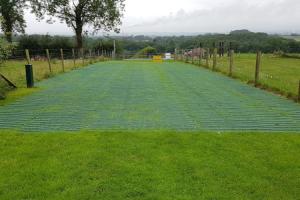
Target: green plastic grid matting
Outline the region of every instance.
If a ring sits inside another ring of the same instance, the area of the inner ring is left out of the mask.
[[[40,82],[38,85],[42,90],[8,105],[0,107],[0,129],[13,129],[36,132],[47,131],[105,130],[161,130],[184,131],[287,131],[296,132],[300,131],[300,106],[297,104],[283,98],[247,85],[217,73],[188,64],[171,62],[157,63],[137,61],[114,61],[92,65],[86,69],[77,70]]]

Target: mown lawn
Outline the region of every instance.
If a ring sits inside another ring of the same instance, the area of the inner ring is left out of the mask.
[[[0,199],[7,200],[29,199],[33,200],[48,199],[114,199],[154,199],[169,200],[210,199],[297,199],[300,195],[300,134],[239,133],[232,134],[202,133],[108,133],[85,133],[24,134],[1,131],[0,138]]]

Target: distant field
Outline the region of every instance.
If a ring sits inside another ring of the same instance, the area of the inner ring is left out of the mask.
[[[293,39],[297,41],[300,41],[300,36],[293,36],[287,35],[289,36],[281,36],[284,38],[289,39]]]
[[[262,57],[262,61],[260,79],[260,83],[264,86],[274,91],[280,92],[284,95],[289,97],[296,98],[298,92],[298,88],[300,77],[300,59],[275,57],[270,54],[264,54]],[[236,77],[246,82],[255,80],[254,79],[256,58],[256,54],[235,54],[233,74]],[[229,58],[226,56],[222,58],[217,57],[217,69],[224,73],[228,74],[229,68]],[[212,58],[210,61],[210,69],[212,66]]]

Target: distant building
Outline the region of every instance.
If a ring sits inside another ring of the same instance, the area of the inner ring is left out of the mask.
[[[165,59],[168,60],[172,59],[171,53],[165,53]]]

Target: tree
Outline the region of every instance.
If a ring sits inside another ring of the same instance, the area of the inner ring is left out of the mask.
[[[2,66],[12,53],[12,51],[14,48],[14,46],[3,39],[0,38],[0,67]]]
[[[102,50],[108,51],[112,52],[114,49],[114,40],[112,39],[103,39],[95,38],[97,39],[90,38],[89,47],[95,49],[100,52],[102,52]],[[117,40],[115,40],[116,48],[116,53],[119,54],[123,53],[124,48],[123,47],[121,42]]]
[[[5,35],[8,42],[12,43],[12,36],[13,32],[21,33],[25,33],[25,31],[26,23],[24,19],[24,9],[27,5],[25,0],[0,0],[0,5],[1,23],[1,28]]]
[[[146,56],[148,57],[157,53],[157,49],[150,46],[148,46],[139,51],[134,55],[134,58],[142,58]]]
[[[73,39],[72,37],[60,36],[40,35],[22,35],[24,36],[19,36],[17,39],[18,45],[18,49],[21,50],[27,49],[32,50],[52,49],[59,49],[61,48],[70,49],[74,48]]]
[[[93,28],[95,33],[100,30],[120,32],[118,27],[121,23],[121,19],[124,9],[124,0],[31,0],[34,14],[35,12],[38,17],[42,19],[45,11],[49,16],[57,17],[61,22],[65,22],[67,25],[73,29],[76,35],[77,47],[82,49],[83,45],[83,35],[84,27],[89,26]],[[49,22],[54,22],[53,18],[50,17]]]

